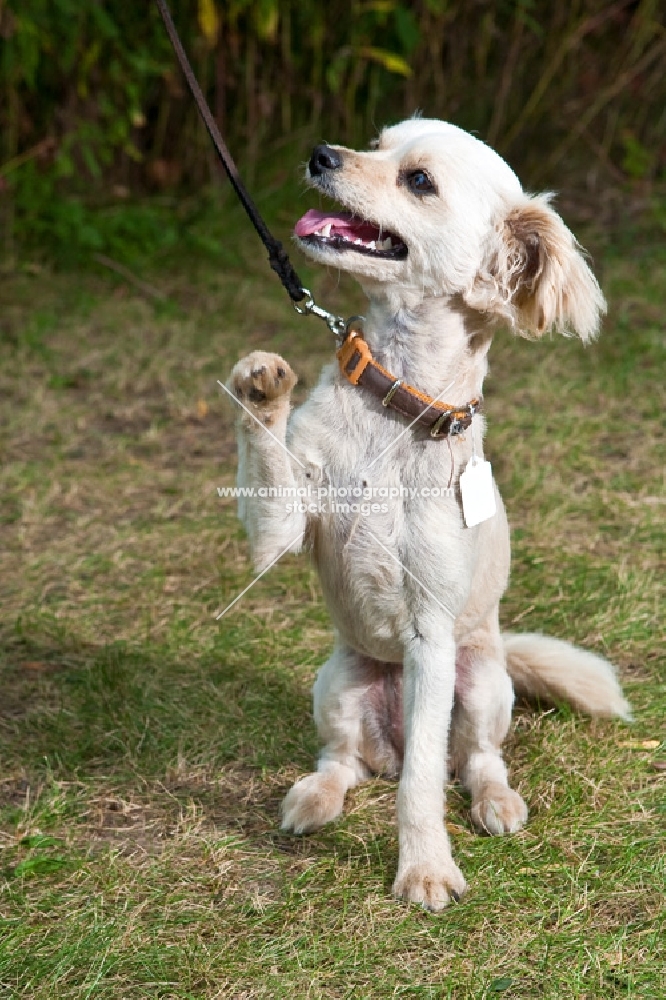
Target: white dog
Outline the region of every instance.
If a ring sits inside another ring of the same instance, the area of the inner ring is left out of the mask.
[[[544,196],[525,195],[515,174],[494,151],[455,125],[415,118],[384,130],[373,150],[362,152],[322,145],[315,148],[306,174],[310,185],[343,206],[345,213],[309,211],[294,229],[299,245],[314,260],[349,271],[358,278],[369,300],[362,338],[351,335],[304,405],[290,415],[290,392],[296,380],[288,364],[278,355],[256,351],[236,364],[229,385],[245,408],[239,423],[239,485],[265,489],[240,505],[258,570],[266,567],[284,551],[311,547],[336,631],[335,650],[320,671],[314,687],[314,715],[324,747],[315,772],[297,781],[283,804],[283,828],[300,834],[315,829],[339,816],[347,790],[374,773],[401,775],[398,790],[399,863],[393,893],[436,911],[463,893],[466,883],[453,859],[444,821],[444,790],[448,771],[454,771],[471,795],[471,817],[478,828],[494,835],[516,831],[527,821],[527,806],[509,786],[500,748],[510,723],[514,692],[566,700],[590,714],[630,716],[610,663],[564,642],[535,635],[501,636],[497,610],[509,573],[509,533],[503,505],[482,457],[483,418],[478,412],[492,334],[502,324],[530,338],[555,330],[593,338],[606,304],[574,238]],[[374,500],[365,504],[330,501],[331,486]],[[284,503],[288,488],[309,496],[308,503]],[[467,497],[460,476],[470,472]]]

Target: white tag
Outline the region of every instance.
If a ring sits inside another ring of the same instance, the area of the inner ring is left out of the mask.
[[[460,486],[462,498],[463,512],[466,525],[472,527],[492,517],[496,511],[495,494],[490,463],[473,455],[460,477]]]

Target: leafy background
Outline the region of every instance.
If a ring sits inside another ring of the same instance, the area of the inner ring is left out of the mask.
[[[317,139],[365,143],[381,125],[416,111],[453,121],[496,146],[531,187],[577,188],[576,215],[610,224],[627,213],[646,214],[663,227],[666,161],[666,37],[661,0],[577,0],[563,5],[540,0],[350,0],[332,5],[308,0],[172,0],[174,17],[217,120],[251,184],[262,170],[274,179]],[[122,259],[178,241],[179,234],[163,220],[175,207],[169,196],[220,188],[220,170],[174,59],[155,5],[105,0],[0,0],[0,212],[5,264],[27,247],[33,255],[52,252],[61,264],[84,262],[93,252],[111,252]],[[147,193],[155,197],[137,208],[131,199]]]

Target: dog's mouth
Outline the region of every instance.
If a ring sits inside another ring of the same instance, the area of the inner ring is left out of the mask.
[[[406,245],[398,236],[370,221],[360,219],[349,213],[328,213],[310,209],[296,224],[294,230],[296,236],[306,244],[340,252],[352,251],[363,255],[392,260],[402,260],[407,257],[408,249]]]

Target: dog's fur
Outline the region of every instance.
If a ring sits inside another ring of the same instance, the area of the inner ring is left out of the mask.
[[[243,500],[241,508],[258,570],[267,566],[287,547],[311,546],[337,634],[334,652],[319,672],[314,689],[314,715],[324,747],[315,772],[297,781],[283,804],[283,828],[302,834],[338,817],[347,790],[373,773],[400,774],[398,793],[399,861],[394,894],[436,910],[464,892],[465,881],[452,857],[444,822],[444,789],[449,769],[471,793],[471,815],[476,827],[493,835],[516,831],[527,821],[527,806],[509,786],[500,747],[510,724],[514,690],[537,697],[565,699],[590,714],[629,716],[611,664],[564,642],[535,635],[501,636],[497,611],[509,574],[509,530],[499,493],[496,515],[475,527],[465,528],[458,489],[454,495],[398,501],[370,517],[336,513],[309,515],[286,511],[284,498]],[[552,330],[574,333],[587,342],[596,334],[605,300],[575,240],[545,196],[528,196],[507,164],[484,143],[448,123],[414,118],[383,131],[374,150],[359,152],[332,146],[340,163],[334,169],[308,170],[309,183],[357,215],[400,237],[409,250],[404,260],[394,260],[300,240],[312,258],[355,274],[369,299],[364,335],[377,361],[396,376],[434,397],[453,381],[445,401],[460,405],[481,394],[492,334],[502,324],[532,339]],[[238,424],[240,486],[446,485],[453,467],[455,485],[473,452],[482,450],[483,417],[473,417],[473,432],[451,439],[451,449],[422,430],[403,431],[408,423],[365,390],[350,385],[331,364],[305,404],[290,415],[290,392],[296,377],[279,356],[256,351],[236,364],[229,385],[258,421],[244,412]],[[406,180],[416,171],[426,172],[433,189],[414,194]],[[278,444],[284,441],[295,461]]]

